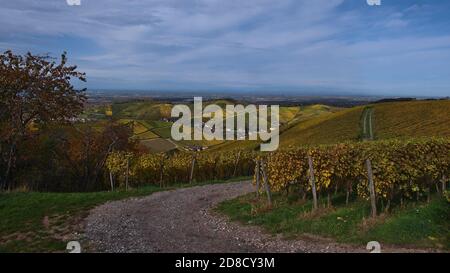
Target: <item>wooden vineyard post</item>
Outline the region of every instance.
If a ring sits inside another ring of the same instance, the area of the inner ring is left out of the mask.
[[[256,197],[259,198],[259,194],[260,180],[260,163],[259,159],[256,159],[255,173],[256,179]]]
[[[127,156],[126,169],[126,191],[128,191],[129,174],[129,159]]]
[[[369,188],[371,204],[372,217],[376,217],[377,213],[376,203],[375,190],[373,178],[372,168],[370,159],[366,159],[366,164],[368,175]]]
[[[268,182],[267,172],[266,167],[266,163],[265,165],[263,158],[261,161],[261,168],[263,176],[264,182],[264,184],[268,200],[269,205],[271,208],[272,204],[272,200],[270,186]]]
[[[163,182],[164,163],[164,158],[161,159],[160,170],[160,187],[162,188],[164,183]]]
[[[189,183],[191,184],[193,180],[194,170],[195,165],[196,161],[196,155],[194,154],[191,165],[191,167],[189,179]]]
[[[313,163],[312,158],[309,154],[308,156],[309,172],[309,176],[312,190],[313,198],[313,208],[315,211],[318,207],[317,200],[317,195],[315,181]]]
[[[115,191],[114,190],[113,175],[112,172],[109,172],[109,175],[111,187],[111,191]]]
[[[241,151],[242,150],[239,150],[236,161],[235,162],[234,170],[233,173],[233,177],[235,177],[237,171],[237,167],[240,159]]]

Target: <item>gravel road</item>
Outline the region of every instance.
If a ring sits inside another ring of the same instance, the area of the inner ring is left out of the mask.
[[[85,227],[85,237],[93,251],[104,252],[161,252],[165,253],[178,252],[200,253],[219,252],[360,252],[368,252],[363,247],[357,248],[314,237],[303,239],[287,240],[279,236],[274,236],[264,232],[260,227],[243,225],[228,221],[225,217],[210,211],[213,206],[224,200],[233,198],[254,191],[250,181],[241,182],[201,186],[154,193],[146,197],[110,202],[93,209],[86,220]]]

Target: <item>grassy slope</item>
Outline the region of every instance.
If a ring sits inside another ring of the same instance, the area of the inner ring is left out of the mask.
[[[391,214],[379,217],[375,222],[368,221],[370,214],[370,207],[366,201],[355,201],[346,206],[341,195],[333,198],[334,209],[322,209],[322,213],[312,217],[310,213],[312,205],[310,201],[304,202],[275,195],[273,209],[269,210],[265,207],[264,202],[256,202],[252,194],[223,202],[215,209],[229,216],[232,220],[236,220],[246,224],[253,224],[262,226],[271,233],[281,233],[288,237],[293,237],[304,234],[315,234],[336,239],[339,242],[361,244],[365,245],[369,241],[376,240],[382,244],[390,244],[419,247],[432,247],[450,249],[449,233],[450,215],[450,205],[443,198],[436,198],[430,203],[409,204],[407,208],[394,210]]]

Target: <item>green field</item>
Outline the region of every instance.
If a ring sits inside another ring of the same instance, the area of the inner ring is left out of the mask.
[[[137,134],[132,137],[132,139],[141,140],[139,141],[152,139],[159,138],[159,136],[152,131],[149,130],[142,133],[138,134]]]
[[[154,139],[142,140],[140,143],[149,149],[151,153],[154,153],[167,152],[171,150],[176,149],[176,146],[168,140],[160,138],[156,138]]]

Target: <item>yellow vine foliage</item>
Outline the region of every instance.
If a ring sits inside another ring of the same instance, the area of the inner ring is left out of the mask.
[[[282,191],[292,184],[309,191],[311,189],[309,177],[308,155],[312,156],[316,187],[319,193],[329,193],[337,189],[345,190],[354,185],[360,197],[368,198],[368,177],[365,162],[367,158],[371,160],[372,170],[377,198],[388,200],[395,198],[414,198],[425,194],[430,187],[434,187],[441,179],[450,177],[450,138],[428,138],[427,139],[403,140],[396,140],[341,144],[327,146],[309,147],[278,151],[264,156],[267,162],[267,169],[270,186],[273,191]]]
[[[250,151],[228,151],[220,154],[180,152],[169,155],[164,153],[152,154],[134,155],[130,153],[120,152],[114,152],[109,155],[106,162],[106,169],[121,180],[125,178],[127,160],[129,163],[129,178],[132,184],[143,184],[150,183],[157,184],[161,182],[161,177],[165,184],[170,183],[179,183],[188,182],[194,158],[195,158],[193,180],[198,182],[231,178],[233,175],[238,176],[247,176],[253,174],[254,163],[253,161],[254,153]]]
[[[129,177],[132,184],[159,183],[163,180],[165,184],[170,183],[181,183],[189,181],[192,164],[195,160],[193,177],[196,182],[229,178],[233,176],[243,176],[254,175],[255,183],[255,159],[264,158],[269,182],[272,191],[282,191],[291,186],[298,187],[301,191],[306,192],[311,190],[309,176],[308,155],[312,157],[317,192],[322,193],[329,193],[337,189],[343,191],[354,187],[360,197],[368,198],[368,182],[367,171],[365,163],[366,159],[370,159],[372,167],[376,195],[379,199],[390,200],[397,198],[416,198],[426,194],[428,190],[441,180],[450,178],[450,138],[428,138],[424,139],[378,141],[342,144],[281,150],[267,154],[257,153],[252,151],[238,150],[219,153],[200,153],[180,152],[172,154],[151,154],[135,155],[123,152],[114,152],[109,155],[106,162],[107,169],[122,181],[126,173],[126,165],[129,161]]]

